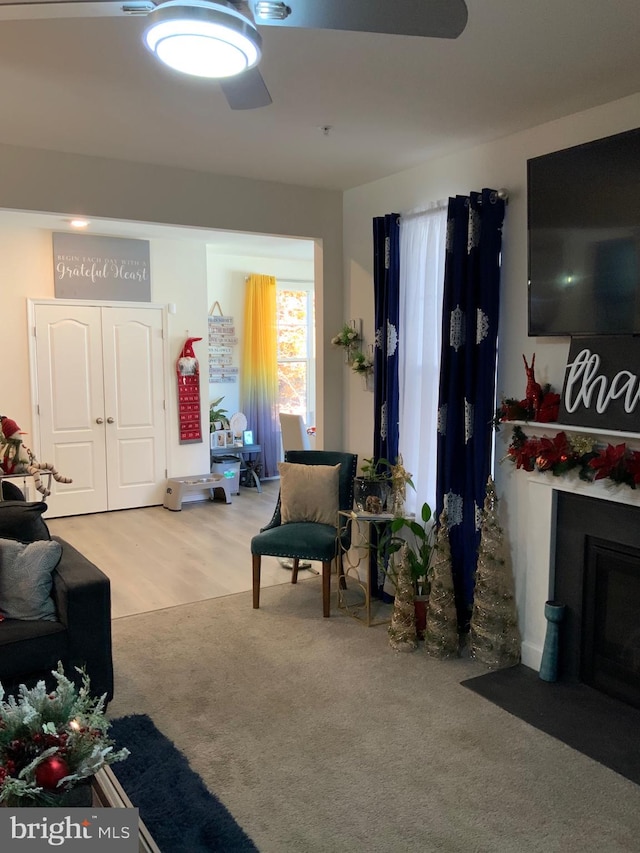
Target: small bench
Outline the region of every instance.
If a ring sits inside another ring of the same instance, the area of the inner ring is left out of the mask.
[[[163,507],[173,511],[180,511],[182,507],[182,502],[185,495],[204,490],[210,491],[210,500],[214,500],[216,490],[223,490],[226,504],[231,504],[229,486],[224,476],[219,474],[205,474],[207,475],[178,478],[168,478]]]

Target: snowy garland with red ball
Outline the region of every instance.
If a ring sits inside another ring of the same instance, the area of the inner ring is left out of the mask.
[[[98,698],[91,696],[89,679],[84,671],[78,670],[83,679],[79,688],[64,675],[61,663],[52,673],[58,685],[54,691],[48,691],[44,681],[39,681],[33,689],[20,684],[17,696],[6,696],[0,684],[0,801],[19,802],[26,806],[55,806],[60,796],[94,775],[102,766],[126,759],[129,750],[114,751],[114,741],[107,735],[110,724],[104,713],[105,696]]]

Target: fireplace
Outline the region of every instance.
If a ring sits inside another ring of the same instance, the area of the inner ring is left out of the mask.
[[[560,676],[563,680],[584,682],[594,688],[640,708],[640,508],[567,492],[557,492],[554,598],[566,605],[566,614],[562,629]]]

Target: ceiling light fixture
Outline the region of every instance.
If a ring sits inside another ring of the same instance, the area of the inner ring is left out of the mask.
[[[84,228],[88,227],[89,221],[82,218],[77,217],[70,220],[69,223],[73,228]]]
[[[261,56],[261,38],[252,21],[225,3],[208,2],[204,0],[171,0],[161,4],[148,15],[149,24],[144,33],[144,44],[161,61],[172,69],[191,75],[209,78],[222,78],[234,76],[257,65]]]

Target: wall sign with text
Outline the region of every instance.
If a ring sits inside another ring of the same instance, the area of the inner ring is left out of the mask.
[[[628,335],[619,336],[583,337],[572,338],[565,374],[559,414],[560,422],[573,425],[630,432],[640,432],[640,337]]]
[[[219,302],[216,301],[212,307],[208,319],[209,369],[209,383],[236,383],[238,379],[239,368],[233,366],[233,349],[238,343],[238,337],[236,336],[233,316],[223,314]],[[219,314],[214,313],[217,308]]]
[[[72,233],[54,232],[52,236],[55,298],[151,302],[149,242],[143,240]]]

